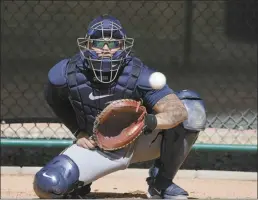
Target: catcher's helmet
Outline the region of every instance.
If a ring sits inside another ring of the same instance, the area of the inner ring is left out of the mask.
[[[125,31],[122,27],[120,21],[113,17],[108,15],[102,15],[90,22],[86,36],[83,38],[78,38],[77,41],[82,57],[86,60],[88,68],[92,69],[97,80],[103,83],[109,83],[113,81],[116,77],[118,75],[119,69],[123,66],[126,61],[126,59],[131,52],[132,47],[135,39],[127,37]],[[110,56],[99,56],[95,49],[91,47],[95,47],[99,49],[103,48],[106,43],[110,49],[116,49],[115,53]]]

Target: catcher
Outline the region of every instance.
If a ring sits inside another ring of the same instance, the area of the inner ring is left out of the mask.
[[[48,76],[48,82],[45,92],[46,101],[56,115],[74,134],[76,139],[73,144],[45,165],[41,170],[36,173],[33,184],[34,190],[38,197],[50,199],[57,198],[84,198],[91,190],[91,183],[98,179],[116,171],[125,169],[132,163],[154,160],[154,164],[149,170],[149,176],[146,180],[148,187],[148,198],[187,199],[188,193],[173,182],[175,175],[189,153],[198,136],[199,132],[205,128],[206,116],[203,101],[195,91],[185,90],[176,93],[166,85],[161,89],[157,90],[152,89],[148,82],[148,78],[155,70],[151,69],[142,63],[140,59],[132,56],[131,50],[134,43],[134,39],[127,37],[125,31],[118,20],[111,16],[105,15],[96,18],[89,24],[86,36],[77,40],[80,52],[71,58],[62,60],[50,69]]]

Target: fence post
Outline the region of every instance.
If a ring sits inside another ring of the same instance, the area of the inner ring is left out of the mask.
[[[191,63],[191,57],[192,39],[192,18],[193,4],[192,0],[185,0],[184,3],[185,9],[184,13],[185,11],[184,17],[185,15],[184,24],[184,47],[183,64],[184,68],[186,67],[188,68]]]

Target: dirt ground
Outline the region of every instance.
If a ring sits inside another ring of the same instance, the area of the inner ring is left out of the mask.
[[[176,178],[175,182],[184,188],[189,192],[191,199],[196,199],[200,198],[211,199],[219,198],[230,199],[236,198],[241,199],[257,199],[257,181],[247,181],[225,180],[199,179]],[[146,192],[147,187],[144,177],[136,175],[135,177],[120,178],[116,176],[109,175],[105,177],[94,182],[92,186],[92,192],[88,197],[90,198],[146,198],[145,192]],[[32,187],[33,175],[7,175],[1,174],[1,198],[37,198],[33,191]]]

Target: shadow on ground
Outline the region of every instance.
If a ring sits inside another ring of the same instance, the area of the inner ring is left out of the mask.
[[[110,198],[114,199],[112,198],[136,198],[147,199],[147,197],[145,193],[140,191],[133,191],[135,192],[127,193],[116,193],[106,192],[108,193],[102,192],[93,192],[88,195],[87,195],[86,199],[97,199]]]
[[[126,193],[113,193],[107,192],[109,193],[101,192],[93,192],[88,195],[87,195],[86,199],[96,199],[113,198],[111,199],[118,198],[131,198],[135,199],[133,198],[142,199],[147,199],[147,198],[146,194],[142,191],[132,191],[134,192]],[[189,199],[196,199],[198,198],[193,198],[189,197]]]

